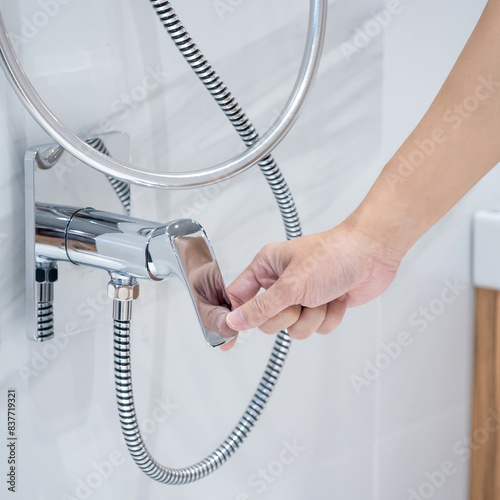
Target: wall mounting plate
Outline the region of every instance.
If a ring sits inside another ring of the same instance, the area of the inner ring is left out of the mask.
[[[116,213],[125,212],[123,207],[106,176],[89,167],[66,152],[61,152],[56,143],[31,147],[25,154],[25,219],[26,253],[26,334],[29,340],[40,341],[50,339],[52,335],[45,337],[38,332],[38,311],[35,247],[35,203],[41,202],[79,207],[94,207]],[[99,270],[78,266],[62,261],[58,265],[60,270],[58,280],[54,285],[54,335],[58,337],[92,329],[109,322],[109,305],[111,301],[107,297],[106,286],[109,279],[108,275]],[[130,162],[130,141],[126,134],[119,132],[112,132],[101,136],[111,156],[122,161]],[[45,152],[46,162],[40,162],[38,152]]]

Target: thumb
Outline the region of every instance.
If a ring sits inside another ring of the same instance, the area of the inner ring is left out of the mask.
[[[297,303],[292,292],[293,289],[288,279],[280,277],[269,289],[253,298],[229,314],[226,318],[226,322],[231,329],[237,331],[242,331],[251,329],[260,326],[288,307]]]

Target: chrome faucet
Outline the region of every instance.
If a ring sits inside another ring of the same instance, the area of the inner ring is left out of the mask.
[[[40,269],[53,268],[56,261],[64,261],[106,270],[111,274],[111,284],[116,288],[123,284],[135,286],[137,278],[158,281],[175,276],[183,282],[189,291],[198,319],[207,343],[214,348],[231,340],[237,334],[225,325],[224,318],[232,308],[213,249],[202,226],[194,220],[182,219],[163,224],[93,209],[36,203],[35,212],[35,249],[37,264]],[[53,296],[52,283],[46,280],[40,287],[39,295],[51,300]],[[136,294],[125,299],[136,299]]]

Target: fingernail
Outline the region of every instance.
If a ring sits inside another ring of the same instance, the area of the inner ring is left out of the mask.
[[[236,309],[236,310],[229,313],[226,317],[226,322],[231,329],[235,331],[242,331],[244,328],[244,319],[242,313],[240,309]]]

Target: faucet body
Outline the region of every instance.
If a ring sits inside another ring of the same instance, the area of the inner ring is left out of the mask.
[[[179,278],[187,287],[207,342],[213,347],[221,345],[233,338],[237,332],[227,331],[220,333],[221,317],[231,311],[231,305],[213,249],[202,226],[192,219],[181,219],[163,224],[93,209],[37,203],[35,211],[36,228],[35,235],[35,249],[37,261],[43,264],[56,261],[64,261],[106,270],[114,277],[125,277],[158,281],[175,276]]]
[[[124,215],[108,213],[90,208],[80,208],[36,203],[36,226],[35,251],[38,258],[59,261],[68,261],[78,265],[85,265],[141,279],[162,279],[170,276],[168,271],[163,277],[150,274],[148,258],[150,241],[154,232],[163,225],[154,222],[131,218]],[[169,264],[175,262],[170,251],[161,257],[165,262],[160,267],[165,270],[169,268]]]

